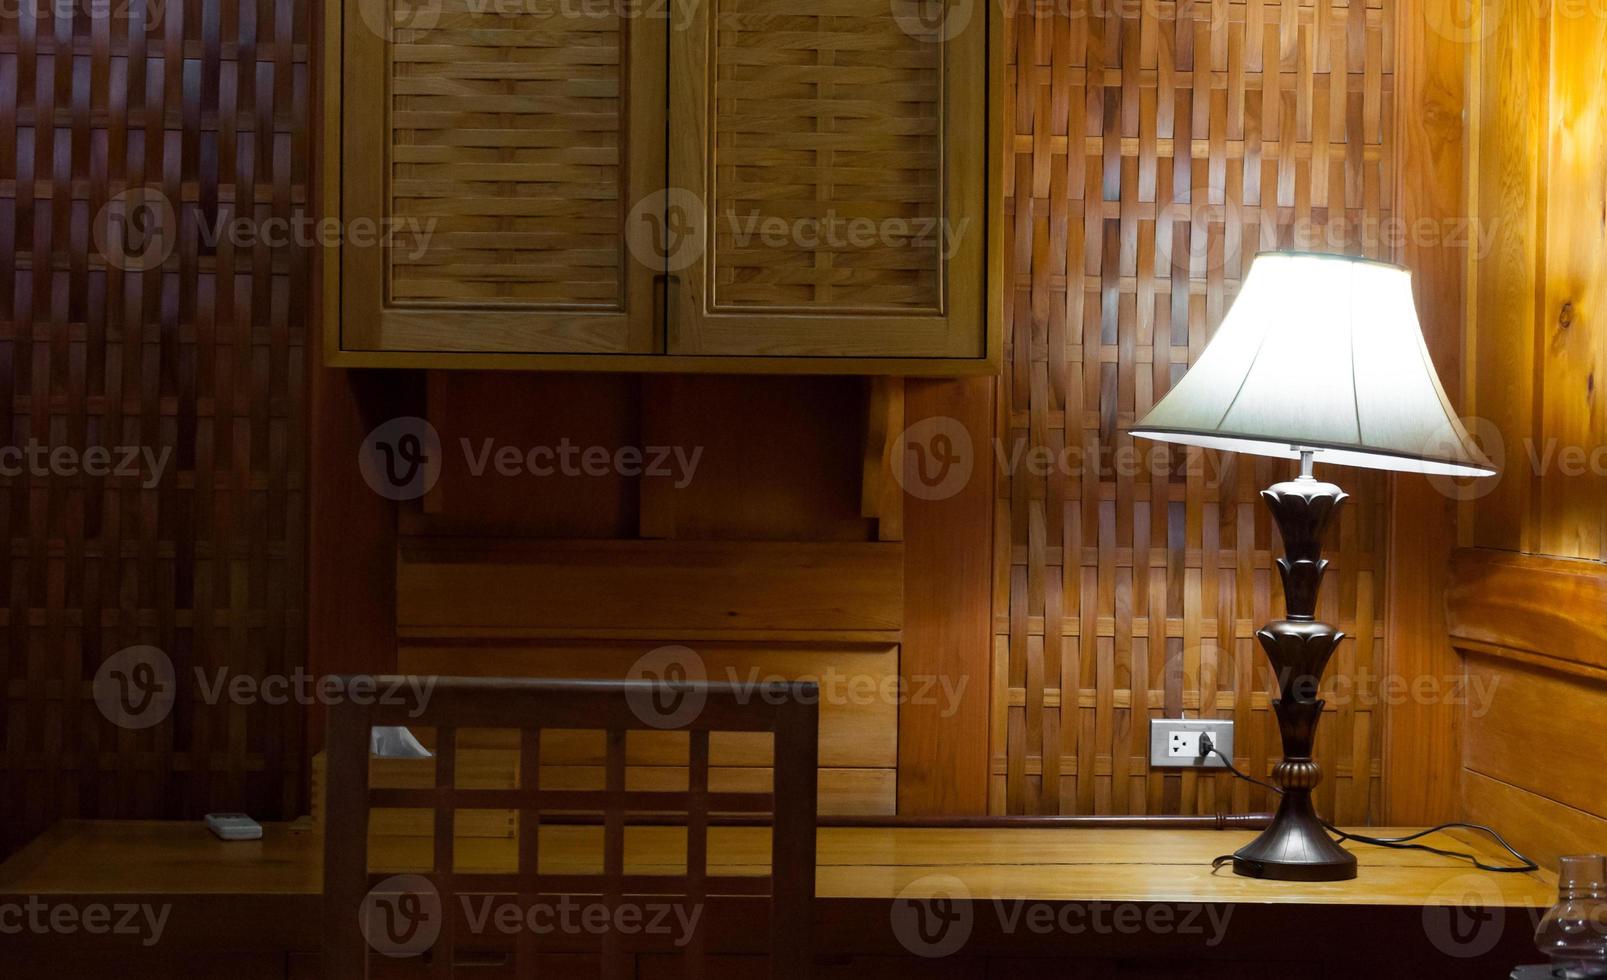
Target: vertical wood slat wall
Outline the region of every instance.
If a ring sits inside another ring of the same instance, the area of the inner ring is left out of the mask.
[[[1275,686],[1253,631],[1282,611],[1281,586],[1271,562],[1282,546],[1256,493],[1291,471],[1279,462],[1191,450],[1166,453],[1123,433],[1197,358],[1233,298],[1256,250],[1294,247],[1392,257],[1393,0],[1278,0],[1104,3],[1006,3],[1007,48],[1005,198],[1007,252],[1006,357],[996,420],[1000,451],[995,543],[993,721],[989,797],[992,812],[1157,813],[1269,807],[1265,792],[1226,776],[1148,772],[1148,718],[1233,717],[1240,767],[1264,775],[1281,754],[1268,694]],[[1377,820],[1383,727],[1377,679],[1384,660],[1382,599],[1388,481],[1379,474],[1332,468],[1324,474],[1353,494],[1329,548],[1330,567],[1319,612],[1349,635],[1330,668],[1318,753],[1326,773],[1317,799],[1324,814],[1344,824]],[[1068,453],[1067,462],[1042,466],[1033,455]]]
[[[195,668],[256,676],[289,675],[304,661],[306,331],[310,297],[309,248],[244,237],[209,242],[220,216],[284,221],[284,235],[309,211],[309,12],[306,0],[132,0],[127,4],[19,4],[0,24],[0,270],[0,412],[5,446],[140,446],[173,455],[159,483],[147,490],[142,477],[0,476],[0,597],[0,855],[60,817],[195,817],[211,809],[245,809],[260,817],[295,815],[302,805],[304,712],[296,707],[206,705],[195,696]],[[171,658],[179,679],[177,702],[168,721],[143,731],[117,729],[97,710],[90,682],[105,659],[135,643],[155,645]],[[110,261],[93,233],[106,202],[141,187],[170,203],[177,246],[161,264],[139,272]]]

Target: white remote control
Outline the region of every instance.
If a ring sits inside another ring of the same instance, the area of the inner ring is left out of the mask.
[[[220,839],[227,841],[247,841],[262,839],[263,833],[261,825],[244,813],[220,813],[206,815],[205,822],[209,830]]]

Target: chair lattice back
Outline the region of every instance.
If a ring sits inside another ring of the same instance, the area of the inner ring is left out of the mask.
[[[730,685],[492,679],[347,678],[330,708],[325,855],[325,960],[330,978],[406,975],[445,978],[477,957],[496,956],[518,977],[539,976],[538,957],[581,950],[595,956],[605,980],[630,976],[633,952],[674,952],[684,957],[688,976],[702,977],[710,908],[769,905],[771,977],[794,980],[808,976],[814,886],[819,693],[813,684]],[[711,790],[710,741],[727,733],[769,733],[773,740],[772,782],[768,792]],[[369,739],[376,726],[434,732],[433,777],[398,786],[377,786]],[[634,788],[627,777],[627,739],[638,733],[685,732],[685,789]],[[542,741],[579,730],[602,734],[602,787],[547,786]],[[710,828],[730,824],[769,824],[769,868],[710,869]],[[462,747],[488,729],[512,734],[517,751],[516,774],[494,789],[463,771]],[[632,867],[627,858],[627,828],[651,827],[679,842],[684,829],[684,863]],[[672,940],[625,929],[620,923],[644,921],[648,901],[667,920],[695,926]],[[512,815],[504,840],[467,829],[488,813]],[[598,916],[580,929],[555,921],[560,906]],[[533,928],[537,909],[547,913],[543,929]],[[394,829],[411,818],[414,831]]]

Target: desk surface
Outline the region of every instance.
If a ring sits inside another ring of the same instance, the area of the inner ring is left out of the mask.
[[[1547,907],[1556,900],[1553,879],[1547,874],[1491,874],[1459,861],[1422,852],[1349,845],[1360,861],[1359,877],[1351,882],[1297,883],[1252,880],[1211,868],[1211,860],[1248,842],[1253,833],[1233,831],[982,829],[829,829],[819,831],[817,893],[821,899],[919,898],[946,892],[956,878],[975,899],[1034,899],[1076,902],[1178,902],[1375,906],[1461,905],[1471,898],[1512,907]],[[217,841],[200,823],[67,821],[57,825],[0,867],[0,894],[61,895],[313,896],[322,893],[321,836],[305,825],[268,824],[261,842]],[[716,828],[710,838],[710,868],[724,874],[760,873],[768,857],[768,832],[751,828]],[[595,864],[600,831],[594,828],[543,828],[544,869],[582,871]],[[672,830],[633,827],[627,839],[627,872],[674,871],[679,850]],[[499,870],[512,865],[512,839],[459,839],[460,870]],[[372,850],[375,870],[417,870],[428,854],[428,840],[384,838]],[[1481,853],[1490,864],[1508,860],[1483,843],[1442,834],[1425,840],[1443,848]],[[1388,835],[1407,831],[1376,827],[1372,833]]]

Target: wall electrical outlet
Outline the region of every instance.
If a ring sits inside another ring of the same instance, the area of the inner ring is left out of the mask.
[[[1226,769],[1224,761],[1214,754],[1201,756],[1201,734],[1208,734],[1214,747],[1229,757],[1233,758],[1234,723],[1230,720],[1206,719],[1156,719],[1151,721],[1150,762],[1152,768],[1205,768]]]

